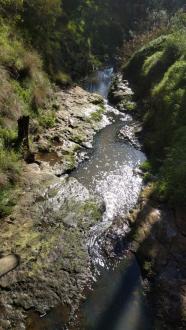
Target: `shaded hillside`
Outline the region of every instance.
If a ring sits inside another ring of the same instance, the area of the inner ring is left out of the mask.
[[[74,78],[84,75],[89,71],[106,61],[110,61],[115,57],[117,48],[121,46],[123,39],[127,40],[140,31],[146,30],[154,24],[158,23],[162,9],[167,16],[184,3],[182,0],[178,1],[157,0],[153,1],[147,0],[143,1],[139,0],[115,0],[74,0],[34,0],[30,1],[26,0],[0,0],[0,10],[1,16],[15,27],[16,31],[22,34],[26,43],[32,45],[42,55],[47,71],[59,82],[65,82],[67,78],[67,74]]]

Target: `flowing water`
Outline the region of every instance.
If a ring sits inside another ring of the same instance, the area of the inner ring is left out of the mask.
[[[75,170],[70,174],[74,177],[93,194],[98,195],[104,200],[106,209],[101,223],[93,227],[90,234],[89,245],[89,249],[96,271],[99,271],[99,266],[104,266],[105,262],[100,251],[99,240],[105,230],[111,225],[114,218],[118,216],[126,215],[129,210],[132,209],[137,202],[142,185],[142,177],[136,174],[136,170],[146,158],[144,153],[134,147],[130,143],[126,143],[117,137],[119,132],[123,127],[132,127],[133,123],[132,117],[128,114],[119,112],[108,104],[107,97],[113,72],[112,68],[94,73],[86,80],[85,87],[90,92],[96,92],[102,95],[105,99],[106,113],[110,123],[98,133],[94,140],[93,151],[88,160],[84,162]]]
[[[118,138],[118,134],[121,128],[132,127],[134,122],[131,116],[121,113],[109,106],[106,100],[110,84],[112,73],[112,69],[107,69],[95,73],[87,80],[85,86],[88,91],[100,93],[105,99],[105,105],[107,109],[107,115],[110,120],[110,124],[100,131],[95,138],[93,151],[88,160],[80,165],[76,170],[71,174],[92,193],[101,196],[105,204],[105,211],[102,223],[94,226],[91,231],[88,244],[91,257],[94,267],[95,275],[100,275],[96,281],[92,291],[88,296],[81,309],[82,318],[80,329],[93,330],[148,330],[153,329],[147,304],[143,295],[141,273],[135,257],[124,257],[115,269],[107,269],[105,261],[100,244],[101,238],[104,232],[111,224],[115,217],[125,215],[136,205],[142,186],[142,179],[136,170],[139,166],[146,158],[143,152],[135,148],[131,143],[126,143]]]
[[[83,83],[83,87],[88,91],[92,93],[98,93],[104,97],[105,99],[107,98],[113,72],[113,68],[105,68],[107,69],[97,71],[92,73],[92,74],[85,79]]]
[[[93,194],[101,196],[103,198],[105,205],[105,212],[103,216],[103,221],[93,227],[90,233],[89,246],[89,251],[96,270],[99,271],[99,265],[104,267],[105,261],[100,252],[99,239],[105,229],[109,227],[115,217],[127,214],[129,210],[135,206],[142,186],[142,177],[136,174],[136,169],[146,159],[144,154],[139,150],[135,149],[132,145],[125,143],[117,137],[120,130],[124,125],[132,121],[131,117],[127,115],[116,116],[113,123],[107,126],[98,133],[95,139],[93,152],[90,156],[89,160],[81,164],[71,175],[74,177]]]
[[[133,127],[134,122],[131,116],[120,112],[109,105],[107,101],[107,96],[113,71],[112,67],[95,73],[85,81],[84,88],[91,92],[96,92],[102,95],[105,99],[106,114],[105,117],[107,126],[100,131],[96,136],[94,140],[93,150],[89,153],[89,159],[80,164],[70,175],[75,178],[88,189],[91,194],[98,195],[104,200],[105,206],[105,212],[103,216],[102,222],[94,226],[89,233],[88,247],[93,265],[95,280],[92,291],[88,293],[86,301],[82,304],[80,312],[78,316],[79,321],[79,325],[72,329],[87,330],[152,330],[151,318],[142,288],[142,280],[140,270],[135,257],[127,254],[123,256],[123,260],[118,263],[113,270],[107,266],[107,262],[102,252],[101,243],[104,232],[112,223],[115,217],[124,216],[134,207],[137,202],[142,186],[142,179],[137,170],[139,166],[146,158],[143,152],[136,148],[130,143],[119,139],[118,134],[121,128],[128,129]],[[56,308],[43,319],[43,325],[42,329],[51,330],[57,330],[64,329],[63,324],[64,318],[60,311]],[[126,232],[130,229],[126,226]]]

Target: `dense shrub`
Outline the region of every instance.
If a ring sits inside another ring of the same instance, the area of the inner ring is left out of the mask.
[[[168,198],[172,205],[186,205],[186,146],[186,126],[182,126],[175,132],[173,141],[172,145],[169,149],[164,163],[160,173],[160,180],[158,184],[157,189],[159,195],[164,198]]]
[[[159,172],[159,181],[157,187],[157,191],[160,196],[166,198],[174,205],[185,204],[186,188],[186,113],[186,39],[185,19],[186,14],[181,13],[181,23],[179,24],[180,30],[170,29],[170,33],[151,42],[136,52],[124,68],[124,74],[129,77],[134,85],[138,98],[144,98],[144,107],[142,107],[141,115],[144,121],[145,135],[144,143],[146,148],[150,155],[152,164]]]

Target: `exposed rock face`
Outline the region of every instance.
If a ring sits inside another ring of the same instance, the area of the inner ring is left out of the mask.
[[[1,295],[0,302],[2,308],[0,325],[4,329],[20,329],[24,328],[24,323],[25,311],[32,309],[38,311],[42,314],[50,310],[50,308],[62,303],[69,305],[76,309],[79,301],[82,297],[82,293],[85,283],[88,283],[91,278],[91,273],[89,267],[89,257],[86,245],[86,241],[89,230],[95,223],[101,219],[103,208],[102,202],[94,200],[89,194],[87,190],[83,187],[73,178],[63,177],[59,179],[47,171],[37,170],[31,166],[27,166],[24,174],[26,187],[26,191],[21,196],[19,204],[15,209],[13,215],[5,221],[1,226],[1,249],[7,253],[13,251],[22,258],[20,264],[16,269],[0,278]],[[12,259],[11,264],[6,270],[12,269]],[[3,259],[0,259],[0,266],[2,265]]]
[[[0,260],[0,277],[6,274],[17,267],[19,263],[19,260],[18,256],[17,256],[13,254],[9,254],[9,255],[1,257]]]
[[[141,147],[141,146],[137,137],[137,136],[141,131],[142,129],[140,124],[136,122],[137,123],[129,124],[125,124],[122,128],[119,133],[119,138],[126,141],[133,145],[137,149]]]
[[[136,104],[133,100],[133,98],[134,94],[132,90],[129,86],[128,81],[124,80],[121,74],[117,74],[114,78],[111,85],[110,91],[108,97],[109,101],[113,104],[117,106],[117,108],[121,111],[131,111],[135,109],[136,105]]]
[[[33,145],[36,153],[37,164],[25,165],[23,170],[19,201],[12,214],[1,222],[0,234],[1,246],[1,251],[7,259],[0,259],[0,286],[1,290],[0,301],[1,314],[0,321],[0,329],[25,329],[26,319],[29,311],[38,311],[41,315],[47,312],[52,308],[60,303],[70,307],[70,318],[82,298],[83,289],[91,280],[90,262],[87,245],[87,241],[90,229],[96,222],[101,220],[104,209],[102,201],[96,200],[90,196],[88,191],[74,179],[64,175],[59,178],[54,174],[59,175],[74,168],[78,163],[77,150],[86,145],[91,144],[95,132],[101,127],[100,120],[104,110],[102,98],[98,95],[92,95],[84,91],[79,86],[67,91],[59,91],[52,105],[58,107],[56,126],[45,131],[42,136],[36,137]],[[20,264],[15,263],[14,254],[20,258]]]
[[[56,113],[57,117],[55,126],[46,130],[43,134],[35,137],[34,144],[36,155],[36,159],[39,163],[48,162],[52,168],[53,172],[58,175],[62,175],[67,171],[77,166],[79,160],[76,152],[80,149],[85,149],[92,147],[93,138],[97,130],[101,128],[100,120],[104,111],[104,105],[102,97],[98,95],[88,93],[78,86],[65,91],[60,91],[55,94],[55,100],[48,107],[54,107],[58,109]]]

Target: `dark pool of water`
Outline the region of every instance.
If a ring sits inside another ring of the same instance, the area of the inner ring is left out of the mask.
[[[143,294],[142,283],[139,266],[138,267],[135,257],[126,257],[114,270],[103,271],[101,277],[95,284],[92,291],[87,298],[81,309],[82,315],[82,319],[80,329],[93,330],[152,330],[152,323],[149,311]]]

